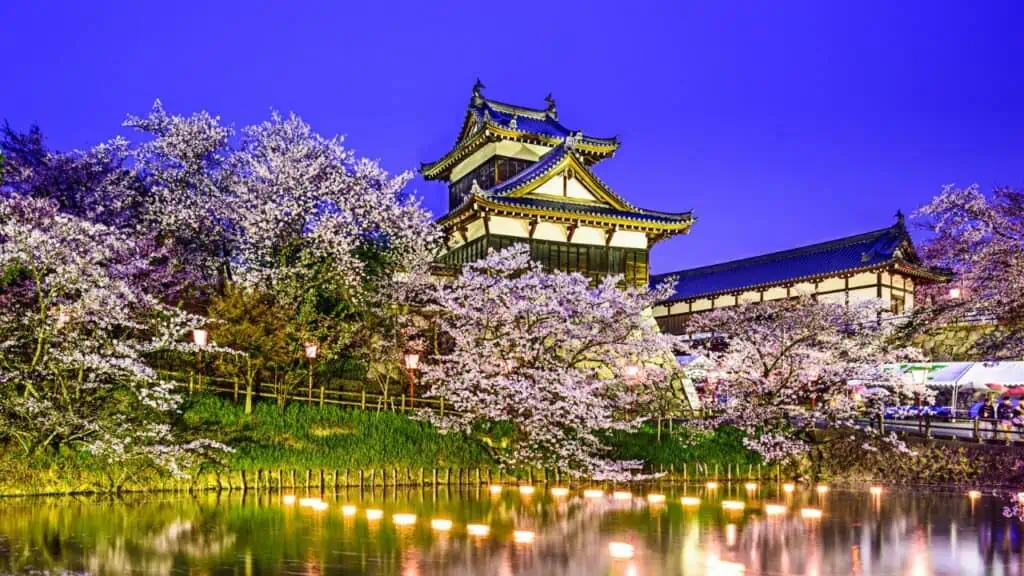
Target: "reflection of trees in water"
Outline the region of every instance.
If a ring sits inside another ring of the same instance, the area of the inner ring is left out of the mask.
[[[755,501],[742,513],[723,511],[714,496],[703,494],[706,503],[699,509],[680,509],[677,495],[669,495],[669,505],[652,507],[640,499],[623,503],[608,499],[555,501],[541,491],[529,499],[509,490],[497,498],[481,490],[447,492],[444,488],[381,493],[351,491],[327,498],[332,505],[325,513],[280,505],[280,495],[201,495],[195,498],[167,495],[114,499],[28,499],[0,501],[0,573],[63,569],[99,573],[211,573],[230,566],[245,574],[296,572],[308,574],[351,573],[427,576],[443,574],[625,574],[631,565],[639,575],[717,573],[711,568],[718,559],[743,563],[749,573],[843,574],[968,573],[1021,574],[1019,524],[1000,517],[1001,499],[989,496],[973,503],[961,494],[907,495],[885,493],[879,500],[864,493],[835,491],[819,503],[814,495],[796,494],[788,516],[764,517]],[[613,538],[636,545],[637,557],[630,561],[610,561],[606,547]],[[415,527],[397,527],[389,520],[395,512],[414,512],[419,518]],[[822,505],[826,515],[820,520],[803,520],[797,512],[802,505]],[[464,532],[467,522],[492,526],[487,538],[468,537]],[[532,544],[514,544],[511,532],[517,529],[533,530],[537,536]],[[449,533],[430,530],[430,518],[452,519],[455,528]],[[384,510],[383,521],[367,521],[363,512],[369,506]],[[340,504],[355,503],[361,512],[355,518],[341,515]]]
[[[155,574],[169,574],[176,565],[195,565],[205,559],[218,557],[232,546],[233,536],[227,533],[219,510],[202,506],[193,500],[170,497],[110,499],[106,498],[40,498],[11,500],[0,505],[0,531],[11,544],[7,549],[0,548],[0,572],[30,572],[40,570],[86,571],[98,574],[144,572]]]

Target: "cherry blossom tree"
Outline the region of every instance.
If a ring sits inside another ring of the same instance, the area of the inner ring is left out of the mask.
[[[635,428],[642,420],[644,404],[655,385],[671,377],[676,365],[673,353],[676,337],[660,333],[648,310],[656,301],[666,296],[668,287],[652,292],[617,286],[619,278],[611,277],[593,286],[582,274],[544,273],[538,263],[531,261],[527,246],[517,245],[465,266],[461,275],[438,291],[439,328],[451,345],[424,365],[422,381],[431,396],[444,398],[451,411],[442,416],[427,412],[423,413],[443,430],[462,430],[481,436],[502,464],[557,467],[572,474],[614,479],[627,478],[643,464],[639,462],[618,462],[605,459],[601,431]]]
[[[825,440],[816,432],[819,428],[840,429],[857,427],[858,420],[875,418],[885,404],[898,405],[929,397],[924,386],[904,382],[900,375],[882,371],[883,363],[917,359],[917,350],[894,347],[890,339],[894,325],[882,319],[884,307],[881,302],[871,301],[849,306],[823,302],[807,297],[738,305],[695,315],[691,320],[692,334],[703,335],[691,343],[713,364],[707,378],[715,396],[726,401],[710,425],[733,424],[748,432],[745,444],[771,463],[802,457]],[[893,436],[866,442],[869,449],[885,446],[907,451]],[[854,394],[850,381],[867,383],[871,391],[864,394]],[[869,426],[865,433],[874,434]]]
[[[139,288],[133,279],[145,274],[151,256],[146,243],[137,243],[117,229],[60,212],[58,202],[13,194],[0,199],[0,335],[0,435],[19,444],[25,454],[66,445],[84,447],[102,458],[124,457],[125,450],[113,447],[131,444],[135,463],[145,462],[181,475],[199,452],[226,448],[203,440],[193,444],[177,442],[164,426],[173,419],[180,400],[172,384],[160,378],[144,361],[145,353],[170,346],[199,319],[166,306]]]
[[[938,326],[967,319],[978,319],[999,322],[999,329],[984,336],[975,344],[978,355],[995,359],[1019,359],[1024,352],[1024,190],[1005,187],[995,189],[991,196],[987,198],[976,185],[965,188],[947,186],[928,204],[918,211],[917,215],[934,234],[922,247],[922,255],[929,264],[950,270],[955,276],[950,284],[922,288],[919,300],[931,304],[918,307],[919,324]],[[949,297],[951,288],[955,297]]]

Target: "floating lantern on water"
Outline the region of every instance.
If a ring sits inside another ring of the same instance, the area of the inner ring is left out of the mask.
[[[706,488],[711,489],[716,489],[718,488],[718,484],[719,483],[711,481],[713,482],[707,482],[706,484]]]
[[[648,503],[653,504],[660,504],[665,502],[665,497],[663,494],[653,493],[647,495],[647,499]]]
[[[489,533],[489,526],[481,524],[468,524],[467,527],[467,534],[478,537],[486,537]]]
[[[970,490],[967,494],[970,499],[976,499],[980,498],[982,494],[980,491],[976,490]]]
[[[555,497],[564,497],[568,495],[569,489],[565,487],[553,487],[551,490],[551,495]]]
[[[608,547],[611,558],[622,559],[628,559],[633,557],[635,553],[635,549],[633,545],[623,542],[610,542]]]
[[[329,505],[325,502],[321,501],[316,501],[311,507],[313,510],[318,511],[323,511],[327,509]]]
[[[621,501],[626,500],[631,500],[633,495],[629,492],[621,491],[615,491],[612,495],[613,499]]]
[[[367,520],[380,520],[383,516],[383,511],[379,509],[366,509],[366,516]]]
[[[440,531],[448,531],[452,529],[453,524],[451,520],[447,519],[431,519],[431,526],[433,530]]]
[[[685,496],[681,498],[681,504],[685,507],[695,507],[700,505],[700,498],[694,497]]]
[[[823,514],[820,509],[810,508],[802,508],[801,511],[801,517],[808,519],[820,519]]]
[[[531,531],[522,531],[518,530],[513,532],[513,536],[514,542],[522,544],[526,544],[534,542],[535,538],[535,533]]]
[[[296,500],[296,496],[294,495],[284,495],[283,498],[283,503],[287,505],[291,505],[295,504]]]
[[[604,494],[602,490],[598,489],[588,489],[584,491],[584,498],[593,499],[598,498],[602,498]]]
[[[502,486],[500,485],[489,485],[489,490],[491,494],[500,494],[502,490]]]
[[[824,484],[820,484],[816,486],[816,489],[819,494],[823,494],[828,492],[829,490],[829,486]]]
[[[414,514],[403,513],[393,514],[392,519],[393,523],[398,526],[406,526],[415,524],[416,520],[416,515]]]
[[[783,485],[783,491],[787,493],[792,493],[795,489],[795,485],[791,483],[787,483]]]
[[[758,484],[753,482],[749,482],[745,484],[745,489],[748,491],[752,491],[757,490],[758,486]]]
[[[303,498],[299,500],[299,505],[302,507],[307,507],[312,508],[322,501],[318,498]]]
[[[873,486],[871,487],[870,488],[870,493],[875,496],[877,496],[881,495],[883,491],[883,487],[881,486]]]
[[[767,515],[781,515],[786,513],[786,508],[784,505],[776,504],[766,504],[764,510]]]
[[[357,507],[353,505],[342,505],[342,514],[345,516],[354,516],[357,511]]]
[[[745,506],[744,502],[740,501],[728,500],[723,500],[722,505],[723,509],[728,510],[744,510]]]
[[[535,490],[534,486],[528,485],[519,485],[519,491],[521,495],[530,495],[534,494]]]

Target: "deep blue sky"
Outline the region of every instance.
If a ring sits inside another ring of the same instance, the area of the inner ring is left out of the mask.
[[[458,131],[475,77],[483,78],[489,98],[537,106],[553,91],[563,123],[594,135],[619,135],[624,143],[616,157],[598,166],[600,176],[636,205],[671,211],[693,209],[699,219],[690,235],[658,245],[651,258],[657,272],[757,254],[890,225],[897,207],[909,212],[935,194],[943,184],[1024,185],[1024,4],[1018,1],[944,2],[824,2],[820,0],[778,3],[661,2],[491,2],[487,3],[306,1],[302,2],[33,2],[0,2],[3,54],[0,70],[0,115],[21,129],[38,122],[55,148],[83,148],[114,135],[127,113],[144,114],[158,96],[172,112],[209,111],[238,126],[264,120],[271,107],[300,114],[324,135],[345,134],[349,145],[393,170],[411,169],[446,152]],[[445,186],[417,180],[414,184],[435,214],[444,210]]]

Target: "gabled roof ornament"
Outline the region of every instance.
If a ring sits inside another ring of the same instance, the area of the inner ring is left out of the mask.
[[[474,195],[479,195],[483,192],[476,179],[473,179],[470,193]]]
[[[486,87],[485,86],[478,77],[472,89],[472,106],[479,106],[483,104],[482,90]]]
[[[514,114],[513,116],[509,122],[509,128],[514,129],[518,128],[517,127],[517,118]]]
[[[570,150],[574,149],[577,142],[576,137],[571,133],[565,137],[564,141],[564,145],[566,149]]]
[[[483,121],[485,123],[487,123],[491,121],[491,119],[488,108],[484,110]]]
[[[547,105],[546,113],[553,119],[557,119],[557,113],[555,101],[551,93],[546,96],[545,101]]]
[[[905,219],[904,215],[900,209],[898,209],[895,215],[898,224],[902,225],[905,224]]]

